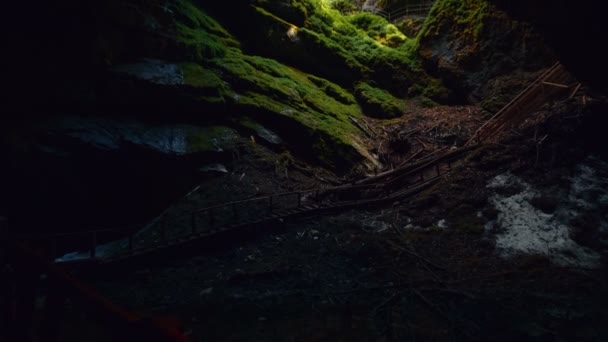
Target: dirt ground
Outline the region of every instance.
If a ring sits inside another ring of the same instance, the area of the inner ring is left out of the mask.
[[[587,156],[584,146],[570,143],[576,128],[559,116],[542,113],[498,144],[491,144],[472,152],[461,165],[443,180],[419,195],[386,208],[362,208],[332,215],[285,222],[278,231],[253,240],[186,260],[171,260],[110,277],[94,277],[90,279],[100,291],[116,302],[143,314],[176,317],[182,322],[184,331],[195,341],[378,341],[431,340],[435,341],[508,340],[561,341],[566,340],[599,341],[608,339],[608,312],[605,307],[608,297],[606,264],[593,268],[557,264],[545,255],[518,253],[504,257],[497,246],[498,232],[485,227],[500,215],[491,200],[494,195],[487,185],[496,176],[509,171],[546,192],[565,186],[566,179]],[[249,146],[227,174],[207,182],[173,210],[187,210],[221,200],[233,200],[280,191],[327,186],[345,180],[294,160],[286,154],[278,155],[258,146]],[[366,120],[365,125],[369,131],[368,146],[389,169],[424,150],[421,155],[443,146],[461,145],[483,121],[484,114],[477,107],[433,107],[386,124]],[[590,226],[571,233],[578,243],[592,249],[605,260],[607,247],[592,241],[607,237]],[[543,135],[551,135],[543,143],[540,154],[538,142]]]

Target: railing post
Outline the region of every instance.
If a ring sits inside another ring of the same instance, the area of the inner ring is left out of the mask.
[[[97,232],[95,231],[93,231],[92,236],[92,247],[90,253],[90,259],[95,259],[96,255],[97,239]]]
[[[191,219],[191,233],[194,234],[196,232],[197,228],[197,223],[196,218],[197,220],[196,214],[197,216],[196,212],[192,212]]]

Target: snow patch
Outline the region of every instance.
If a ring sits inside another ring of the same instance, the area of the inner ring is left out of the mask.
[[[553,214],[547,214],[534,207],[529,201],[541,194],[529,184],[518,177],[508,173],[497,176],[488,183],[487,187],[494,190],[509,189],[520,189],[517,193],[504,195],[497,193],[490,197],[490,201],[499,212],[496,222],[491,222],[486,225],[486,230],[493,230],[496,226],[500,229],[496,236],[496,246],[502,256],[507,257],[518,254],[539,254],[547,257],[558,265],[592,268],[598,267],[600,262],[600,256],[592,250],[578,244],[570,238],[570,232],[567,217],[573,215],[562,215],[563,210],[571,210],[572,205],[578,208],[587,208],[589,204],[577,195],[583,189],[588,189],[589,173],[593,171],[583,166],[580,170],[579,176],[573,179],[571,191],[567,203],[563,203],[561,208]]]

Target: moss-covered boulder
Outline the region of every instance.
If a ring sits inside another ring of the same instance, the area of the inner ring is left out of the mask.
[[[387,91],[372,86],[366,83],[359,83],[356,87],[356,95],[362,107],[365,114],[372,117],[381,118],[394,118],[402,115],[405,109],[405,102],[396,98]]]
[[[70,16],[88,24],[81,33],[71,30],[73,22],[58,16],[61,35],[52,36],[50,44],[59,40],[62,46],[74,47],[56,59],[76,58],[81,62],[64,86],[49,87],[50,99],[70,103],[74,97],[83,103],[81,108],[92,108],[101,115],[138,116],[147,120],[173,120],[207,125],[230,124],[238,126],[241,118],[246,117],[277,133],[283,146],[332,168],[344,170],[365,158],[371,159],[358,139],[359,132],[348,117],[358,118],[364,114],[379,117],[394,117],[402,114],[404,102],[400,100],[409,96],[424,95],[435,98],[444,90],[439,80],[431,77],[424,71],[415,50],[417,41],[406,36],[396,27],[381,17],[368,13],[344,14],[331,7],[331,2],[316,0],[262,0],[213,2],[198,0],[109,0],[88,5],[74,4]],[[52,76],[63,81],[59,73]]]
[[[425,72],[416,53],[416,39],[411,39],[406,36],[394,25],[377,15],[366,13],[343,14],[332,6],[333,2],[313,0],[288,1],[252,1],[250,6],[239,7],[244,13],[237,22],[231,15],[227,4],[216,3],[203,6],[211,8],[240,40],[245,51],[273,58],[282,63],[294,66],[304,71],[330,80],[346,88],[352,88],[362,79],[372,80],[381,88],[388,90],[400,96],[419,95],[419,90],[436,81]],[[302,22],[292,17],[285,8],[290,6],[294,9],[303,8],[300,12],[306,19]]]

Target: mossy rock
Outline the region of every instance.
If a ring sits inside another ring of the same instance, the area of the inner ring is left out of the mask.
[[[346,16],[334,9],[326,3],[318,1],[301,1],[306,18],[302,26],[293,16],[285,14],[285,3],[270,1],[256,1],[244,23],[234,23],[234,28],[248,42],[247,47],[258,54],[271,57],[279,61],[293,65],[305,71],[330,80],[343,86],[348,87],[365,77],[374,81],[381,87],[396,93],[406,93],[408,88],[419,83],[424,90],[433,79],[428,76],[422,67],[416,51],[417,40],[406,37],[398,28],[381,17],[371,13],[362,13]],[[297,29],[297,39],[291,41],[287,37],[287,31],[291,28]]]
[[[214,71],[204,68],[198,64],[190,63],[184,63],[180,65],[183,75],[184,85],[192,87],[195,91],[196,96],[200,101],[217,104],[221,104],[225,103],[225,96],[227,96],[227,91],[223,82],[219,76]]]
[[[200,127],[195,130],[193,129],[188,131],[186,137],[186,141],[189,153],[212,152],[221,152],[227,149],[234,148],[236,140],[238,139],[238,134],[233,129],[221,126],[208,126],[206,127]]]
[[[372,117],[381,118],[393,118],[401,116],[405,109],[405,102],[396,98],[391,94],[389,92],[379,88],[374,87],[366,83],[359,83],[355,89],[356,96],[361,105],[365,114]]]
[[[367,35],[382,44],[390,47],[395,48],[400,46],[407,41],[408,38],[394,25],[382,17],[368,12],[361,12],[348,17],[349,22],[358,28],[366,32]]]
[[[437,36],[445,32],[457,32],[465,41],[477,43],[480,35],[484,27],[484,19],[490,14],[490,3],[486,0],[437,0],[427,18],[420,33],[421,38],[426,38],[430,36]],[[459,29],[462,31],[454,31]]]
[[[181,50],[181,57],[191,61],[200,61],[210,58],[223,57],[226,53],[227,48],[240,46],[239,42],[231,35],[215,20],[208,15],[192,2],[188,0],[175,0],[172,4],[175,17],[175,21],[171,30],[174,31],[174,36],[179,50]]]

